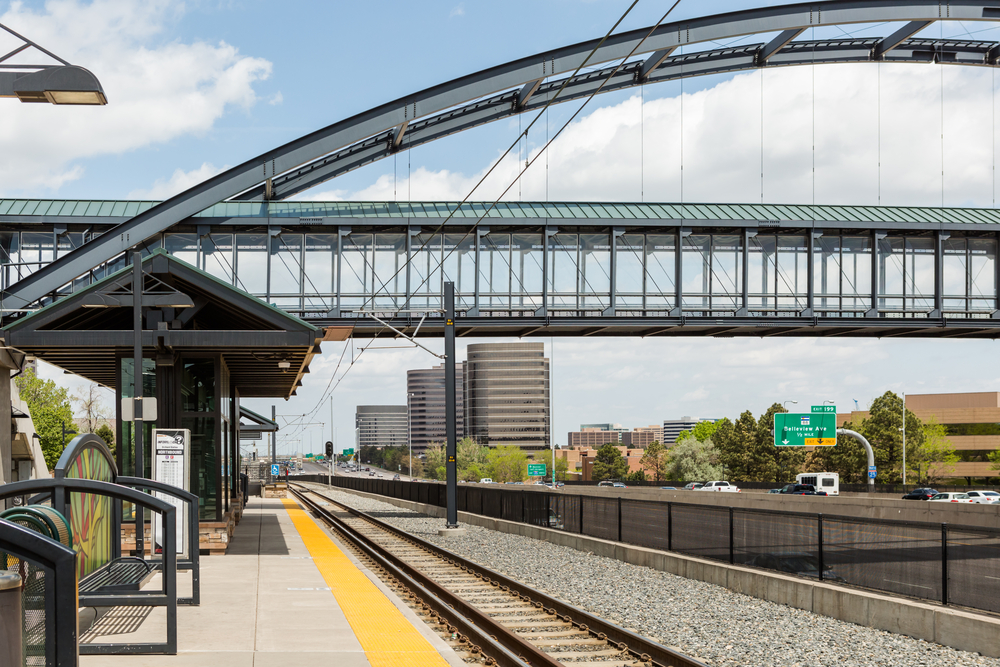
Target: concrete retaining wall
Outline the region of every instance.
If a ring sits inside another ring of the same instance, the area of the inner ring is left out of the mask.
[[[836,585],[708,560],[609,541],[562,531],[459,512],[459,520],[468,524],[540,540],[721,586],[733,591],[864,626],[875,628],[993,657],[1000,657],[1000,618]],[[447,510],[436,506],[346,489],[337,489],[443,519]],[[717,496],[735,497],[729,494],[706,493],[708,503]],[[809,500],[798,496],[794,501]]]

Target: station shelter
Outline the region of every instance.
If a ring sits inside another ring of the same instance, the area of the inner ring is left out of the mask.
[[[265,302],[157,248],[142,259],[142,341],[141,396],[157,398],[156,421],[144,420],[144,470],[136,472],[132,422],[122,420],[122,399],[137,396],[134,358],[133,267],[129,266],[48,305],[2,330],[6,345],[116,391],[117,429],[114,451],[120,474],[150,477],[152,428],[182,428],[191,430],[190,491],[199,496],[201,522],[230,521],[240,490],[238,479],[241,417],[251,415],[254,430],[275,430],[275,424],[240,406],[241,398],[288,398],[296,394],[313,356],[320,353],[326,331]]]

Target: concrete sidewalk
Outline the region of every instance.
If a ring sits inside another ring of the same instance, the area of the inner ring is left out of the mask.
[[[226,555],[201,558],[201,605],[178,607],[178,656],[81,656],[82,667],[274,667],[289,665],[300,667],[366,667],[371,664],[336,600],[321,575],[280,499],[252,498]],[[161,609],[114,608],[81,637],[82,642],[117,642],[164,641],[165,617]],[[352,558],[354,564],[371,579],[449,664],[458,667],[464,662],[405,605],[365,568]],[[189,579],[181,575],[180,596],[190,589]]]

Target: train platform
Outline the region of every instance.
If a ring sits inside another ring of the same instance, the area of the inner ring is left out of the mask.
[[[82,667],[274,667],[289,665],[300,667],[392,667],[408,665],[458,667],[465,664],[454,651],[305,510],[293,499],[251,498],[226,556],[205,557],[201,561],[201,605],[178,607],[178,654],[173,656],[81,656]],[[114,607],[81,636],[81,642],[140,642],[163,636],[166,616],[156,616],[156,609]],[[185,594],[185,580],[181,572],[179,594]]]

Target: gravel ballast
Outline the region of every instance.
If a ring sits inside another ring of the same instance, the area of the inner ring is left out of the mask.
[[[736,593],[725,588],[534,539],[467,525],[466,536],[441,538],[437,534],[443,520],[349,493],[323,490],[332,499],[368,513],[395,526],[563,600],[715,666],[836,667],[937,667],[970,665],[1000,667],[999,660],[884,631],[868,628]]]

